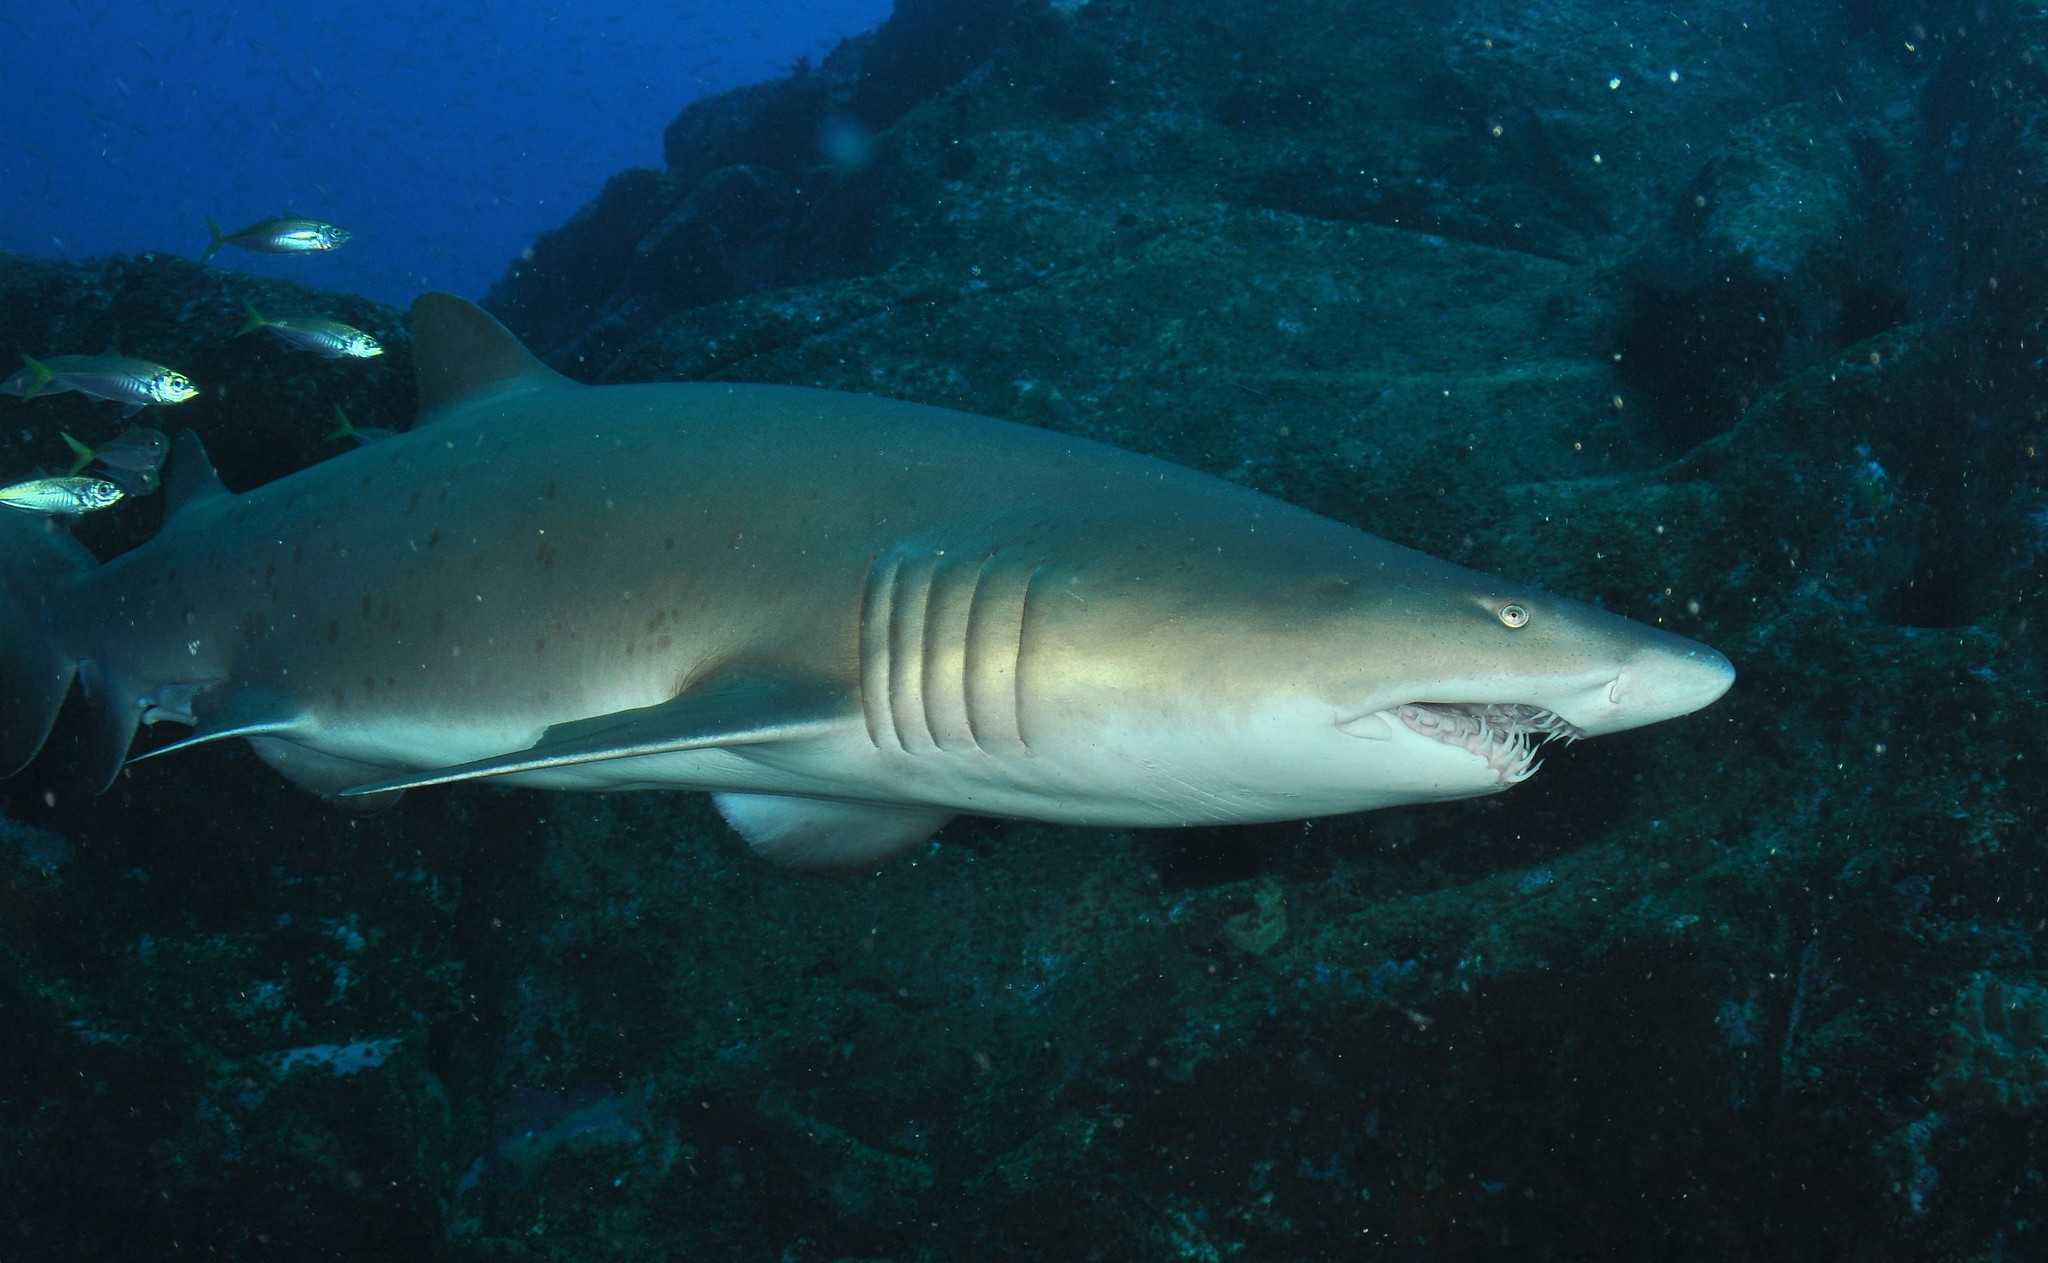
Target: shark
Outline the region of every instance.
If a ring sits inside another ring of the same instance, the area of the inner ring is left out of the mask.
[[[1271,822],[1494,794],[1529,778],[1544,746],[1668,721],[1713,703],[1735,678],[1722,653],[1668,631],[1442,561],[1217,477],[1062,433],[899,400],[788,386],[693,382],[588,386],[552,371],[482,309],[447,294],[423,294],[410,312],[419,401],[414,428],[236,495],[226,490],[191,431],[178,439],[165,475],[166,519],[151,540],[102,563],[52,521],[13,514],[0,523],[0,776],[34,762],[69,698],[84,708],[75,759],[101,789],[121,772],[142,726],[171,721],[190,733],[139,758],[237,738],[288,779],[344,806],[381,807],[406,791],[466,781],[572,790],[704,790],[756,852],[800,871],[861,871],[923,842],[960,813],[1119,828]]]

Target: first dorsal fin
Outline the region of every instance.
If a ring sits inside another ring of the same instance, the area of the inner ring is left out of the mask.
[[[231,494],[220,480],[196,433],[188,428],[180,433],[165,468],[162,482],[165,499],[165,516],[167,520],[172,516],[188,510],[194,505]]]
[[[494,318],[475,304],[447,293],[429,292],[418,297],[411,308],[412,341],[419,400],[417,424],[424,424],[459,405],[488,396],[519,391],[562,388],[576,384],[539,361]]]

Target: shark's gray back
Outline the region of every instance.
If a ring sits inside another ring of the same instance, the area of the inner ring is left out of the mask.
[[[464,403],[404,436],[370,445],[242,495],[207,499],[171,515],[159,536],[92,575],[95,657],[141,692],[188,678],[301,706],[325,728],[460,714],[484,741],[493,722],[505,747],[531,740],[536,725],[652,704],[741,654],[808,663],[823,678],[850,685],[857,674],[863,591],[879,558],[907,546],[981,565],[1000,554],[1013,566],[1107,571],[1158,590],[1218,591],[1187,567],[1274,577],[1375,558],[1426,567],[1438,563],[1224,482],[1159,461],[1050,432],[900,401],[799,388],[708,384],[593,387],[558,385]]]
[[[191,724],[182,746],[238,736],[300,784],[358,802],[385,801],[405,789],[492,777],[552,788],[705,788],[757,849],[809,868],[859,867],[918,843],[956,811],[1119,826],[1267,820],[1493,793],[1528,776],[1540,741],[1636,727],[1707,705],[1733,678],[1725,658],[1679,637],[1416,553],[1216,478],[1056,433],[903,402],[798,388],[704,384],[579,387],[539,364],[486,313],[449,295],[426,295],[413,308],[421,422],[411,431],[238,496],[221,487],[195,437],[182,436],[165,472],[166,524],[154,540],[100,568],[54,535],[0,522],[0,773],[32,759],[75,675],[93,709],[82,754],[103,785],[120,767],[139,721]]]

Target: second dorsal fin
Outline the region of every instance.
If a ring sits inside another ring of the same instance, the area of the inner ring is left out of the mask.
[[[411,309],[412,342],[419,399],[417,424],[426,424],[459,405],[497,394],[572,387],[577,384],[539,361],[493,317],[474,304],[448,293],[430,292],[417,297]]]

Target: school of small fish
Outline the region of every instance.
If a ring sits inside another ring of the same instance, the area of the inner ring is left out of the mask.
[[[152,494],[160,485],[160,470],[171,444],[162,431],[137,426],[93,447],[64,432],[60,436],[73,455],[69,469],[61,476],[37,476],[0,487],[0,506],[48,515],[73,515],[103,510],[128,497]],[[0,393],[28,400],[75,392],[93,400],[122,404],[124,421],[146,407],[184,403],[202,393],[185,374],[148,360],[124,355],[111,348],[96,355],[21,356],[23,367],[0,383]],[[255,253],[287,255],[332,251],[351,239],[349,230],[319,220],[290,215],[268,216],[230,234],[209,217],[210,242],[199,259],[203,264],[227,245]],[[245,300],[246,319],[235,338],[266,329],[294,349],[310,350],[327,359],[369,359],[383,354],[383,346],[368,332],[319,316],[267,317]],[[390,429],[354,427],[337,404],[333,412],[338,424],[324,437],[366,443],[391,435]]]

